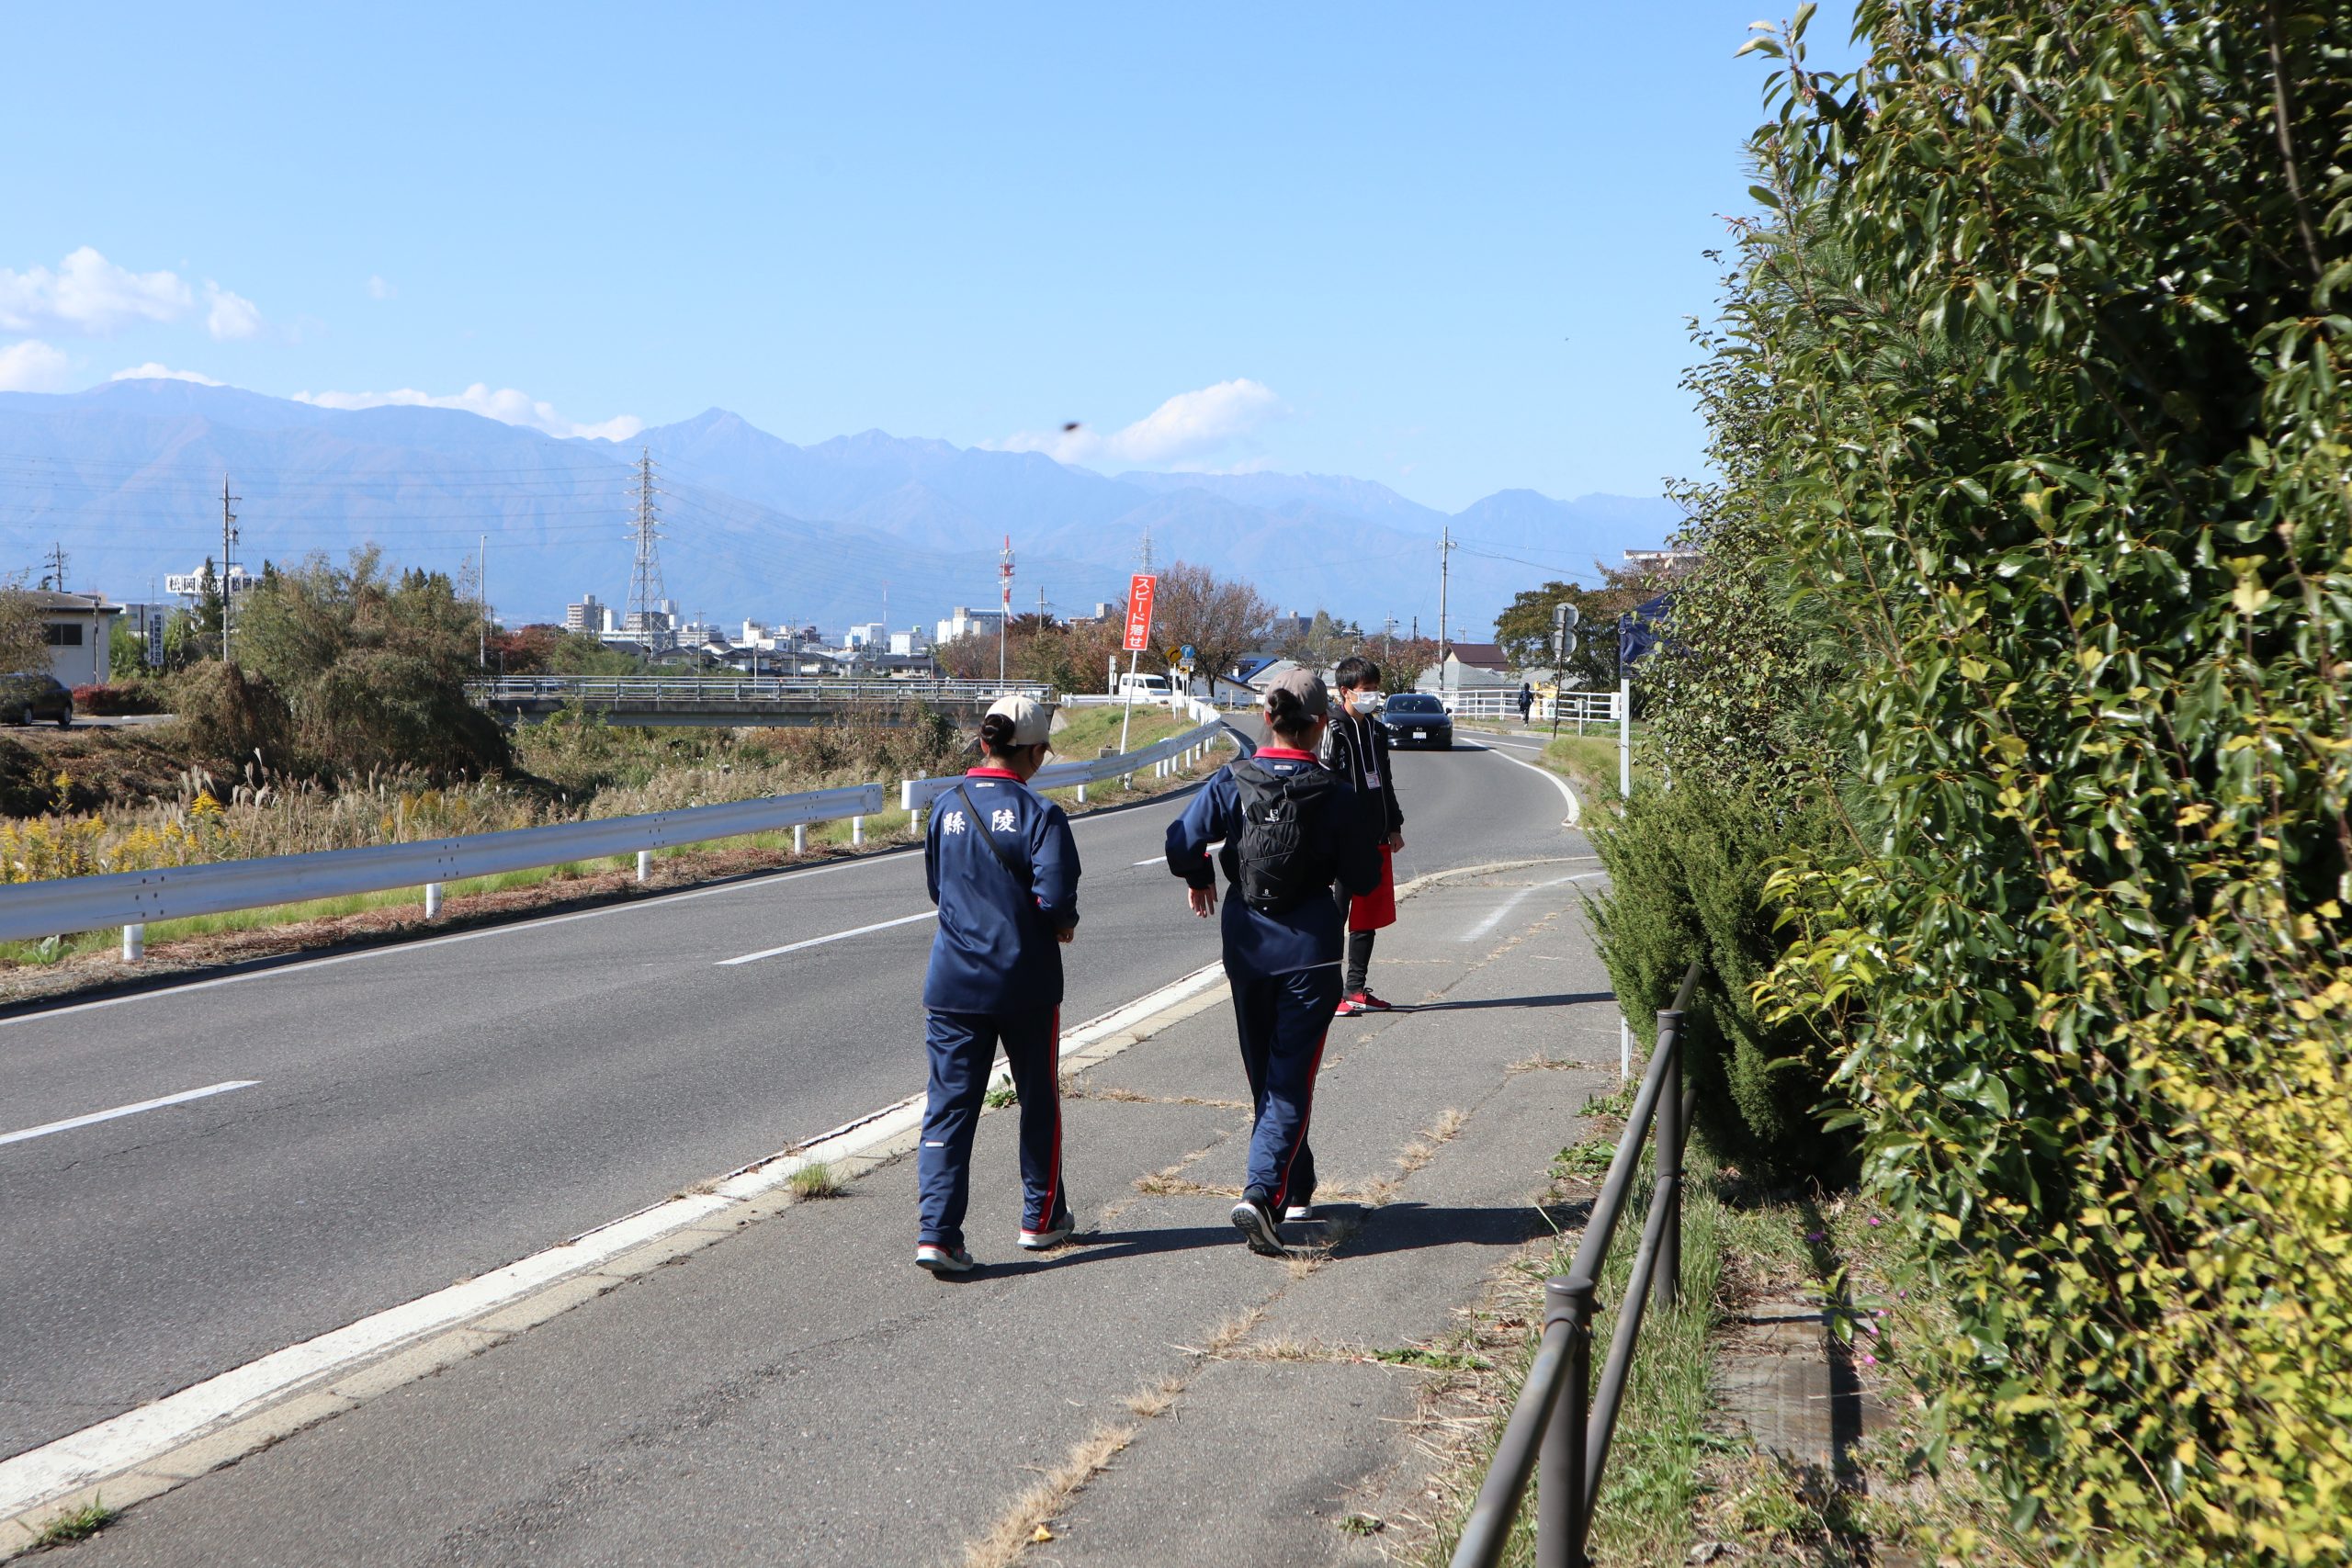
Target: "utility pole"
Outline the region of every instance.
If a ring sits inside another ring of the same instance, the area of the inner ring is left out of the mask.
[[[1441,555],[1441,597],[1438,637],[1438,656],[1439,678],[1442,690],[1446,682],[1448,593],[1450,585],[1450,553],[1453,546],[1450,536],[1450,524],[1442,530]]]
[[[44,559],[44,564],[49,570],[42,585],[62,593],[67,591],[66,579],[68,558],[60,543],[53,542],[51,549]]]
[[[231,495],[228,477],[224,474],[222,496],[223,536],[221,580],[222,611],[222,660],[225,666],[232,660],[232,628],[234,603],[232,583],[233,576],[234,547],[238,540],[237,517],[232,509],[233,503],[243,499]]]
[[[666,640],[655,629],[654,617],[665,597],[658,555],[659,516],[650,449],[641,447],[636,492],[637,510],[630,534],[636,547],[629,601],[635,607],[639,634],[650,655],[661,652]]]
[[[1007,653],[1014,564],[1012,549],[1008,534],[1004,538],[1001,569],[1000,663],[1000,689],[1005,685]]]

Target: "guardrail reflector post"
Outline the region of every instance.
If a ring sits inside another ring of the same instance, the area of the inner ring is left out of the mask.
[[[1082,781],[1077,787],[1077,801],[1083,806],[1087,801],[1087,784]]]
[[[862,816],[856,816],[852,818],[853,827],[852,835],[852,843],[854,847],[862,845],[864,841],[864,819]]]
[[[438,883],[428,883],[424,888],[424,917],[427,921],[436,920],[441,917],[443,899],[443,886]]]
[[[807,826],[803,824],[793,827],[793,853],[797,854],[805,853],[807,849]]]
[[[635,880],[641,884],[647,882],[650,878],[651,856],[650,851],[641,850],[637,852]]]
[[[124,963],[140,963],[143,957],[144,923],[131,923],[122,926],[121,957]]]

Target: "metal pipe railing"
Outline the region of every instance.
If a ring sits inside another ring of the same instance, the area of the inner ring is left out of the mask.
[[[1671,1007],[1657,1012],[1657,1043],[1567,1273],[1546,1281],[1544,1321],[1539,1348],[1451,1561],[1452,1568],[1496,1568],[1501,1562],[1530,1477],[1537,1477],[1536,1568],[1586,1568],[1585,1548],[1646,1304],[1672,1307],[1679,1299],[1681,1198],[1686,1138],[1695,1097],[1683,1087],[1681,1028],[1701,975],[1696,958],[1687,969]],[[1617,1226],[1634,1188],[1634,1171],[1654,1120],[1657,1130],[1652,1197],[1598,1388],[1591,1383],[1590,1354],[1599,1284]]]

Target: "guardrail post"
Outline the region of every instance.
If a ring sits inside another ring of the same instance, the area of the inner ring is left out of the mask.
[[[1077,802],[1083,805],[1087,803],[1087,784],[1081,781],[1077,787]]]
[[[443,888],[440,883],[427,883],[424,888],[424,917],[427,921],[436,920],[441,917],[443,899]]]
[[[1682,1126],[1682,1055],[1680,1034],[1682,1012],[1662,1009],[1657,1015],[1657,1048],[1666,1057],[1657,1110],[1656,1201],[1670,1205],[1661,1233],[1652,1300],[1659,1308],[1670,1308],[1679,1301],[1681,1191],[1686,1129]]]
[[[641,885],[650,879],[651,862],[650,851],[641,850],[636,853],[635,871],[635,880]]]
[[[144,923],[131,923],[122,926],[121,957],[124,963],[140,963],[143,957]]]
[[[1589,1499],[1584,1496],[1590,1378],[1590,1349],[1595,1286],[1566,1277],[1555,1277],[1545,1283],[1545,1335],[1559,1327],[1568,1336],[1566,1369],[1556,1401],[1546,1420],[1539,1453],[1536,1568],[1582,1568],[1589,1518]]]
[[[862,846],[864,840],[864,816],[854,816],[852,818],[853,828],[851,843],[854,847]]]
[[[797,854],[806,853],[807,845],[807,826],[803,824],[793,827],[793,853]]]

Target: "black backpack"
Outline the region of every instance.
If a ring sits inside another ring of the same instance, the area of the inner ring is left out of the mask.
[[[1242,900],[1258,912],[1278,916],[1315,897],[1328,897],[1334,869],[1324,846],[1329,837],[1317,831],[1337,791],[1337,780],[1320,768],[1305,769],[1286,776],[1273,774],[1246,760],[1228,769],[1238,794],[1241,821],[1234,840],[1236,886]]]

